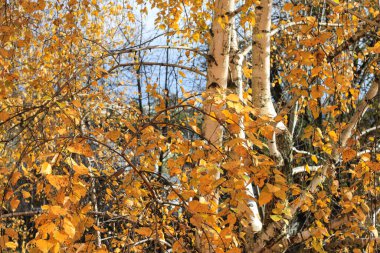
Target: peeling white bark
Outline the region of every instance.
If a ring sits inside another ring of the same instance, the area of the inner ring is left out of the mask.
[[[243,94],[244,89],[243,82],[243,70],[242,72],[244,57],[244,51],[242,52],[239,51],[236,30],[232,26],[231,35],[231,56],[230,62],[231,80],[235,87],[235,93],[238,94],[240,101],[244,101]],[[247,204],[251,212],[249,215],[250,217],[249,222],[250,226],[247,230],[247,232],[252,234],[262,230],[262,223],[260,218],[258,206],[256,202],[252,199],[257,199],[253,190],[252,183],[247,182],[246,194],[251,197]],[[240,138],[245,139],[244,120],[242,116],[239,120],[240,131],[239,136]]]
[[[271,22],[272,0],[263,0],[256,8],[256,24],[253,29],[252,56],[252,102],[255,108],[259,110],[260,115],[274,118],[277,116],[272,99],[270,88],[270,52]],[[270,155],[276,159],[280,166],[283,162],[282,156],[277,147],[276,140],[276,133],[274,133],[272,139],[268,144]],[[275,128],[286,129],[285,125],[280,121]]]
[[[294,175],[300,173],[305,172],[307,171],[305,166],[298,166],[300,167],[296,167],[292,169],[292,174]],[[318,169],[322,168],[322,165],[319,165],[315,166],[309,166],[310,172],[314,172],[319,170]]]
[[[260,5],[256,7],[256,24],[253,30],[252,63],[252,89],[253,105],[259,109],[261,114],[266,116],[273,117],[277,115],[273,104],[270,89],[270,34],[271,20],[272,0],[263,0]]]
[[[354,114],[350,120],[345,127],[343,131],[340,136],[340,146],[342,147],[346,147],[347,143],[347,141],[351,138],[358,123],[368,108],[369,104],[369,101],[373,99],[377,94],[379,87],[379,82],[380,82],[378,78],[376,78],[369,89],[364,98],[359,104]],[[337,161],[339,160],[339,156],[340,154],[338,149],[334,149],[333,154],[333,158]]]
[[[361,132],[359,137],[361,137],[373,131],[380,129],[380,125],[364,130],[365,131]]]
[[[294,137],[296,127],[298,120],[298,115],[299,105],[298,101],[297,101],[294,106],[291,112],[289,124],[289,130],[292,137]]]
[[[211,30],[211,38],[208,59],[206,98],[204,101],[204,109],[206,113],[211,114],[220,115],[223,108],[222,104],[217,102],[218,98],[223,102],[228,79],[229,58],[231,35],[231,20],[226,19],[225,15],[233,11],[235,2],[234,0],[216,0],[214,3],[214,15]],[[223,133],[223,129],[219,122],[207,115],[205,115],[203,126],[203,135],[210,143],[212,147],[219,148],[222,146]],[[202,235],[197,238],[197,243],[202,252],[208,253],[214,251],[213,247],[208,240],[208,235]],[[206,198],[216,213],[218,211],[219,199],[219,193],[215,191]],[[220,178],[220,172],[217,170],[209,171],[209,173],[215,181]]]
[[[218,21],[218,18],[223,16],[227,12],[231,12],[234,7],[234,1],[230,0],[216,0],[214,6],[215,11],[212,26],[212,35],[209,52],[209,58],[207,74],[207,85],[206,89],[207,97],[204,108],[207,113],[213,112],[218,115],[222,108],[214,103],[214,99],[217,94],[217,90],[221,90],[222,93],[227,87],[228,73],[229,59],[231,28],[229,24],[226,24],[224,29]],[[223,131],[219,123],[210,117],[206,116],[204,121],[203,128],[205,138],[216,146],[221,146]]]

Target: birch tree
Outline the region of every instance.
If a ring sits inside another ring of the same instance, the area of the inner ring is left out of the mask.
[[[49,252],[298,252],[309,249],[318,252],[376,252],[378,240],[380,145],[378,141],[380,120],[379,91],[380,80],[379,3],[371,0],[355,1],[251,1],[219,0],[85,1],[16,1],[0,2],[0,193],[1,197],[0,224],[0,248],[5,251]]]

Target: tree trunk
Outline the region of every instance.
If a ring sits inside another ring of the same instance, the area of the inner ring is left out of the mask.
[[[209,115],[205,115],[203,126],[203,135],[210,142],[211,149],[209,161],[217,162],[220,158],[211,156],[217,153],[215,149],[221,148],[223,137],[223,129],[219,122],[214,119],[212,115],[218,117],[223,109],[223,102],[227,86],[228,74],[231,30],[231,23],[225,13],[233,11],[234,5],[234,0],[216,0],[214,3],[214,15],[212,24],[210,45],[208,59],[207,81],[206,92],[206,98],[204,104],[204,110]],[[213,252],[212,237],[206,233],[210,228],[205,226],[202,230],[203,234],[201,235],[199,240],[200,248],[203,252]],[[204,198],[209,204],[211,213],[218,213],[219,195],[217,191],[214,191]],[[214,181],[220,178],[220,173],[216,168],[208,170],[208,176]]]
[[[272,118],[277,116],[272,100],[272,96],[270,90],[271,85],[270,80],[270,40],[271,22],[272,0],[263,0],[256,8],[256,24],[253,30],[252,55],[252,101],[253,105],[258,109],[261,116],[266,116]],[[268,144],[271,156],[275,158],[280,166],[283,162],[282,156],[277,147],[275,132],[272,139]],[[282,122],[279,122],[276,127],[284,131],[286,128]]]
[[[243,94],[244,89],[243,84],[243,68],[244,52],[239,51],[238,45],[237,34],[234,25],[233,25],[231,33],[231,44],[230,65],[231,91],[239,96],[240,101],[244,101]],[[252,183],[247,182],[246,194],[252,198],[247,203],[251,213],[246,214],[250,225],[249,227],[245,229],[247,233],[246,240],[251,240],[254,234],[262,229],[262,224],[259,213],[258,205],[253,199],[258,197],[255,195]],[[239,120],[240,131],[239,136],[242,140],[246,138],[244,128],[244,120],[242,116]]]

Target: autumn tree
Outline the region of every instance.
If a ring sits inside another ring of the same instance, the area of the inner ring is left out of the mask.
[[[305,249],[318,252],[376,252],[378,240],[380,146],[378,141],[380,124],[379,70],[380,34],[379,2],[371,0],[351,1],[292,1],[178,0],[123,1],[113,0],[95,1],[79,0],[53,1],[39,0],[33,1],[14,0],[0,2],[0,167],[1,223],[0,248],[6,252],[200,252],[299,252]]]

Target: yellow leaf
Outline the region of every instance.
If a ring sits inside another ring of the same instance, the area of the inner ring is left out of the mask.
[[[314,155],[312,155],[311,158],[313,162],[317,164],[318,162],[318,158]]]
[[[196,33],[193,34],[192,37],[194,41],[199,41],[200,37],[200,34],[196,32]]]
[[[371,226],[367,229],[369,229],[369,232],[370,230],[373,234],[375,238],[378,238],[378,233],[377,229],[373,226]]]
[[[76,231],[74,226],[71,221],[66,218],[65,217],[63,224],[63,228],[66,234],[71,238],[73,238],[75,234],[75,230]]]
[[[67,210],[59,206],[50,206],[49,210],[52,214],[60,216],[63,216],[67,214]]]
[[[321,98],[323,95],[324,87],[320,85],[314,85],[311,89],[311,94],[312,98],[317,99],[317,98]]]
[[[11,178],[11,180],[10,180],[12,185],[15,185],[22,176],[23,175],[19,172],[18,171],[14,172]]]
[[[338,137],[335,131],[329,131],[328,134],[333,141],[336,142],[338,141]]]
[[[305,171],[310,174],[310,169],[307,163],[305,166]]]
[[[105,232],[106,232],[106,229],[98,227],[99,226],[93,225],[93,227],[96,231]]]
[[[292,9],[293,5],[292,3],[286,3],[283,8],[285,11],[288,11]]]
[[[146,227],[143,227],[136,229],[135,232],[141,235],[146,236],[151,236],[152,232],[152,230],[150,228]]]
[[[6,247],[11,249],[14,250],[17,248],[18,244],[14,242],[9,242],[5,243],[5,245]]]
[[[320,109],[318,105],[318,103],[315,99],[309,101],[309,108],[311,111],[314,119],[317,119],[319,117],[320,113]]]
[[[182,241],[183,239],[182,238],[174,242],[173,246],[172,249],[173,247],[173,252],[179,253],[183,253],[186,252],[182,246],[183,245],[183,241]]]
[[[89,169],[82,164],[80,166],[76,165],[73,166],[73,170],[74,170],[76,174],[83,175],[87,175],[89,173]]]
[[[43,234],[49,234],[53,232],[56,228],[56,225],[54,223],[50,222],[48,223],[47,223],[43,225],[38,228],[39,232],[41,232]]]
[[[66,239],[67,241],[68,235],[66,235],[66,234],[59,231],[54,231],[53,236],[54,239],[61,243],[63,243]]]
[[[241,253],[241,249],[234,247],[236,248],[233,248],[227,251],[226,253]]]
[[[49,241],[41,239],[35,241],[36,247],[44,253],[48,253],[51,248],[53,247],[53,243],[52,243]]]
[[[226,101],[227,100],[235,102],[239,102],[240,99],[239,99],[238,95],[234,94],[230,94],[226,97]]]
[[[60,243],[56,243],[52,249],[51,248],[51,252],[55,253],[59,253],[60,251]]]
[[[44,175],[47,175],[52,173],[52,168],[51,164],[47,163],[49,162],[44,162],[41,166],[41,168],[40,173]]]
[[[73,100],[72,103],[75,107],[80,108],[81,107],[81,103],[77,100]]]
[[[282,220],[282,216],[280,215],[270,215],[270,218],[274,221],[276,222]]]
[[[186,76],[184,72],[180,71],[177,72],[181,75],[181,76],[185,78]]]
[[[251,70],[248,66],[244,66],[243,69],[243,73],[246,78],[251,78],[252,72],[252,68]]]

